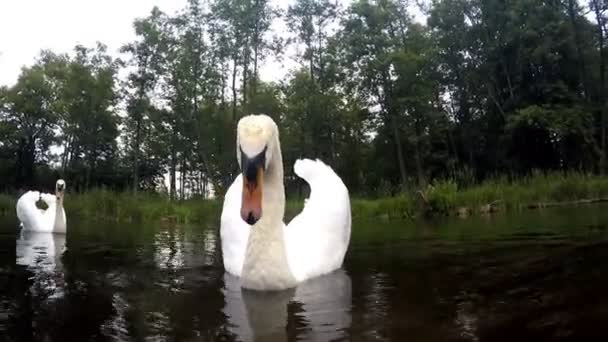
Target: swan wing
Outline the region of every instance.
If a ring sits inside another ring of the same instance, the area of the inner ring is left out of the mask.
[[[222,249],[224,267],[227,272],[240,277],[244,262],[246,249],[251,227],[241,219],[240,214],[242,187],[242,177],[240,174],[229,188],[225,196],[222,210],[221,219],[220,234]]]
[[[28,191],[21,196],[17,202],[16,208],[17,216],[23,229],[31,231],[44,231],[45,227],[43,213],[37,208],[36,203],[40,198],[40,193],[37,191]]]
[[[40,199],[47,204],[48,208],[42,211],[42,215],[44,224],[50,226],[49,231],[52,231],[54,226],[56,211],[57,199],[55,195],[47,193],[40,193]]]
[[[55,195],[48,193],[40,193],[40,200],[41,200],[47,204],[47,206],[49,206],[56,203],[57,199]]]
[[[294,166],[295,173],[309,184],[311,189],[309,199],[305,201],[304,210],[292,220],[285,229],[286,252],[289,265],[292,272],[297,281],[300,281],[328,273],[341,267],[350,240],[351,226],[351,210],[348,190],[338,175],[328,166],[319,160],[302,159],[297,161]]]

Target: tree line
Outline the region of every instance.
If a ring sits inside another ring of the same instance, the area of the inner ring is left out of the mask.
[[[322,158],[338,172],[353,194],[365,196],[389,195],[422,188],[436,179],[452,179],[464,186],[498,175],[518,177],[533,171],[575,171],[602,174],[606,172],[606,13],[608,3],[598,0],[436,0],[423,4],[428,23],[415,23],[405,0],[355,0],[342,8],[331,0],[296,0],[286,11],[273,7],[268,0],[189,0],[185,9],[171,15],[154,8],[148,16],[133,22],[137,39],[121,47],[122,58],[111,57],[103,43],[93,47],[76,46],[71,55],[42,51],[34,66],[24,67],[15,85],[0,88],[0,190],[11,191],[65,177],[78,192],[101,186],[116,190],[144,191],[163,188],[163,176],[169,174],[171,198],[184,198],[187,193],[203,196],[211,188],[221,195],[237,174],[234,133],[238,118],[250,113],[267,113],[279,124],[289,191],[302,191],[302,184],[289,169],[298,157]],[[259,69],[270,57],[285,58],[284,50],[294,47],[299,66],[278,82],[262,82]],[[278,35],[271,25],[282,20],[289,31]]]

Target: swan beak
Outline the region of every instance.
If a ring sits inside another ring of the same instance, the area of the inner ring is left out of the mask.
[[[265,162],[264,157],[265,153],[263,152],[253,158],[249,158],[242,152],[242,161],[243,183],[241,209],[241,218],[250,225],[255,224],[260,218],[262,214],[262,201],[263,179]]]

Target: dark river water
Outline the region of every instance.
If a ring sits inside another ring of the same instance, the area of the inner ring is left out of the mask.
[[[142,225],[70,221],[67,236],[40,234],[19,234],[15,218],[0,218],[0,341],[171,341],[246,340],[273,341],[296,340],[326,341],[333,340],[371,341],[607,341],[608,334],[608,206],[583,206],[461,219],[452,218],[427,222],[403,222],[371,220],[353,222],[352,242],[342,270],[300,285],[296,289],[278,293],[259,293],[241,290],[237,280],[225,274],[221,262],[216,220],[207,225],[178,226]]]

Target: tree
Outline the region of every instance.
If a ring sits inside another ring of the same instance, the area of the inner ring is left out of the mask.
[[[400,181],[402,190],[406,190],[407,178],[401,132],[398,118],[399,114],[398,103],[395,92],[395,78],[392,57],[402,44],[409,17],[400,4],[390,1],[381,1],[377,3],[371,3],[365,0],[361,0],[353,3],[348,10],[343,23],[344,28],[341,39],[345,46],[345,64],[351,68],[351,73],[356,76],[358,92],[364,97],[369,96],[367,106],[378,108],[377,114],[382,122],[390,127],[395,148],[395,154],[399,169]]]
[[[3,90],[2,107],[3,116],[2,118],[4,129],[9,130],[14,130],[13,141],[6,144],[16,147],[15,182],[18,187],[30,185],[34,182],[35,164],[48,162],[49,148],[55,138],[54,130],[59,120],[58,108],[56,104],[59,96],[58,87],[58,81],[52,74],[53,70],[65,62],[65,57],[56,55],[45,50],[40,56],[36,64],[28,68],[23,68],[17,82],[13,87]]]
[[[124,45],[120,51],[130,54],[131,58],[127,64],[136,69],[129,74],[126,88],[127,107],[126,134],[132,162],[133,191],[137,191],[140,186],[139,176],[140,170],[140,158],[145,133],[149,126],[149,114],[152,109],[151,98],[159,79],[164,72],[162,63],[163,57],[166,53],[167,43],[163,36],[167,18],[156,6],[147,18],[139,19],[134,22],[135,33],[139,37],[137,41]]]
[[[117,69],[117,62],[107,54],[106,47],[99,43],[95,50],[79,46],[75,48],[76,56],[67,65],[63,81],[61,96],[63,113],[62,118],[62,139],[65,151],[63,167],[70,166],[71,171],[75,174],[84,174],[83,184],[85,189],[89,189],[94,176],[96,185],[100,179],[100,173],[104,171],[111,173],[117,154],[116,139],[118,135],[118,117],[114,111],[116,107],[118,98],[114,88]]]

